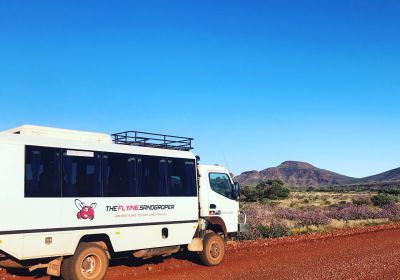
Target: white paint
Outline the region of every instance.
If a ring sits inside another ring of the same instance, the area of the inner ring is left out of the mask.
[[[94,157],[94,152],[86,151],[69,150],[67,150],[67,156],[71,156],[84,157]]]
[[[238,203],[213,192],[209,185],[207,173],[215,170],[229,174],[228,170],[222,167],[212,166],[199,166],[201,176],[200,183],[200,214],[199,212],[199,197],[134,197],[114,198],[104,197],[82,198],[24,198],[25,146],[29,145],[60,148],[68,149],[67,155],[80,156],[93,156],[94,151],[195,159],[194,155],[189,151],[182,151],[114,144],[107,141],[95,141],[75,135],[87,135],[73,132],[74,137],[66,138],[67,132],[52,129],[22,126],[24,127],[0,134],[0,232],[28,230],[43,230],[47,232],[0,235],[0,249],[18,259],[28,259],[61,256],[73,254],[81,237],[90,234],[104,234],[108,235],[115,251],[125,251],[156,247],[190,244],[198,225],[197,221],[200,216],[204,217],[208,216],[208,204],[215,202],[223,212],[233,212],[221,215],[229,232],[237,231],[237,215]],[[128,205],[174,205],[173,209],[158,210],[128,211],[109,211],[108,206],[126,206]],[[80,211],[75,204],[75,199],[79,199],[88,206],[96,204],[95,213],[95,218],[91,220],[78,219],[76,214]],[[162,238],[161,232],[164,227],[168,228],[170,236],[166,239]],[[150,226],[125,226],[123,225],[157,223]],[[46,237],[51,237],[53,242],[49,245],[45,243]],[[100,227],[95,229],[72,229],[80,227],[94,227]],[[195,221],[190,223],[170,223],[176,221]],[[64,137],[53,137],[58,131]],[[64,229],[68,228],[73,230],[63,231],[53,229]]]

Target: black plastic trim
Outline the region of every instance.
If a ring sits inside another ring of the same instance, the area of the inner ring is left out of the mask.
[[[0,231],[0,235],[8,235],[17,234],[51,232],[69,231],[80,230],[85,230],[113,228],[133,227],[142,226],[167,225],[174,224],[196,223],[199,221],[195,220],[186,220],[184,221],[177,221],[163,222],[145,223],[125,224],[105,225],[93,226],[77,227],[55,228],[38,229],[22,230]]]

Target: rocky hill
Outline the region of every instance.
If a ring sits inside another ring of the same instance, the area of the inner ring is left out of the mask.
[[[400,180],[400,168],[398,168],[388,171],[375,175],[359,179],[357,183],[371,183],[390,182],[399,182]]]
[[[243,185],[254,185],[261,181],[271,179],[277,179],[282,181],[286,184],[292,186],[316,186],[339,185],[350,184],[356,182],[356,178],[346,176],[326,170],[318,168],[306,162],[290,161],[286,161],[276,167],[269,168],[259,171],[250,171],[244,172],[234,179]]]

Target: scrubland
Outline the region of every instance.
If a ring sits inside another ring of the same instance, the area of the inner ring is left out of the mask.
[[[255,202],[241,202],[241,207],[247,214],[247,221],[249,225],[249,232],[241,235],[240,239],[256,239],[261,237],[270,238],[310,233],[330,231],[336,229],[361,227],[366,226],[377,225],[400,220],[400,204],[396,203],[398,196],[368,192],[350,192],[346,193],[324,192],[300,192],[294,191],[289,194],[287,198],[279,200],[273,200],[265,199]]]

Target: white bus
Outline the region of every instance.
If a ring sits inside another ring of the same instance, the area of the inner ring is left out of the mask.
[[[191,151],[193,139],[180,137],[131,131],[111,135],[26,125],[0,133],[0,267],[24,267],[33,270],[46,267],[48,275],[61,276],[65,279],[104,279],[109,260],[117,255],[132,255],[137,258],[147,258],[159,255],[169,255],[184,249],[197,252],[205,265],[218,265],[224,257],[224,240],[246,228],[245,213],[239,213],[239,185],[233,181],[227,168],[215,165],[201,165]]]

